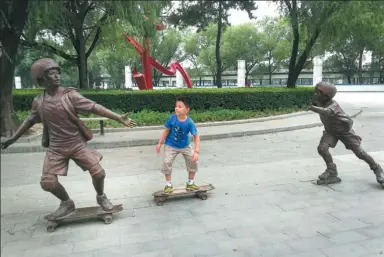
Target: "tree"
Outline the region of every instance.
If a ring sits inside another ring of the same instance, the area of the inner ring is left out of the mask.
[[[333,17],[330,21],[330,27],[335,31],[337,31],[334,36],[330,37],[324,36],[328,48],[333,54],[329,62],[339,65],[343,67],[343,73],[348,77],[348,83],[351,83],[351,77],[357,72],[359,79],[359,83],[363,83],[362,73],[363,69],[363,61],[364,53],[370,50],[377,50],[382,47],[383,43],[380,48],[380,38],[383,32],[382,27],[384,23],[384,4],[380,2],[364,1],[366,2],[353,1],[341,11],[340,15]]]
[[[234,9],[246,10],[250,18],[254,18],[252,12],[257,9],[254,1],[250,0],[218,1],[203,0],[193,1],[184,1],[186,0],[180,2],[180,6],[168,17],[168,21],[172,24],[174,24],[183,28],[190,26],[194,26],[197,27],[197,32],[204,30],[211,23],[217,23],[217,29],[215,49],[216,71],[215,82],[218,88],[222,87],[221,81],[222,67],[222,62],[220,52],[222,33],[228,23],[229,10]]]
[[[261,34],[261,46],[259,50],[264,58],[264,62],[260,64],[258,71],[265,72],[269,74],[269,84],[272,84],[272,75],[275,70],[282,67],[286,61],[289,57],[290,38],[293,36],[289,28],[289,20],[282,18],[276,18],[266,17],[258,23],[262,31]]]
[[[15,64],[17,52],[20,42],[20,37],[27,21],[28,15],[29,0],[15,0],[11,1],[2,1],[0,4],[0,79],[0,85],[1,125],[1,136],[11,137],[19,125],[19,121],[16,116],[13,107],[12,96],[12,92],[14,77]]]
[[[37,31],[37,38],[29,38],[26,35],[23,42],[25,46],[45,48],[67,60],[72,63],[78,65],[79,83],[80,88],[88,88],[87,71],[87,60],[94,49],[99,39],[101,31],[101,27],[107,22],[110,15],[112,15],[113,7],[109,2],[105,2],[82,0],[75,1],[65,0],[64,1],[54,2],[49,1],[45,2],[41,2],[38,10],[36,14],[37,22],[31,23],[28,29]],[[67,51],[68,45],[72,45],[72,51]]]
[[[245,80],[247,84],[248,80],[248,77],[251,71],[255,66],[263,61],[263,55],[261,50],[263,46],[262,34],[258,32],[254,25],[249,23],[230,27],[224,32],[223,37],[222,56],[223,62],[226,66],[223,65],[222,72],[231,66],[237,67],[237,59],[245,60],[246,75]]]
[[[181,52],[182,33],[175,29],[169,28],[164,31],[157,33],[151,41],[152,48],[151,49],[151,56],[155,59],[164,67],[168,66],[172,60],[175,61],[181,62],[184,58]],[[160,80],[163,75],[162,73],[155,69],[153,69],[154,71],[153,75],[154,79],[154,83],[158,86]]]
[[[330,19],[344,7],[348,1],[315,1],[279,0],[281,10],[285,16],[289,17],[292,29],[293,39],[292,44],[291,55],[289,63],[289,69],[288,74],[287,87],[295,87],[298,78],[307,61],[308,56],[310,56],[310,53],[317,40],[327,27]],[[299,48],[301,39],[305,41],[305,48],[301,52]],[[305,38],[300,36],[302,32],[306,35]]]

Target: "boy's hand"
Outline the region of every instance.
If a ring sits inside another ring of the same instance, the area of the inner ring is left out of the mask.
[[[126,126],[131,128],[137,126],[136,122],[128,117],[129,113],[128,113],[121,115],[119,118],[119,122],[125,125]]]
[[[11,138],[9,139],[4,141],[0,143],[1,149],[5,149],[9,147],[8,146],[12,145],[15,141],[15,140]]]
[[[198,160],[199,154],[198,152],[194,151],[193,155],[192,160],[196,162]]]
[[[160,143],[156,145],[156,152],[159,153],[160,153],[161,145]]]

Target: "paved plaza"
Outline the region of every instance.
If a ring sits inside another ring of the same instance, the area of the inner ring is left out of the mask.
[[[251,257],[255,256],[314,257],[384,257],[384,190],[376,183],[374,174],[364,162],[358,159],[340,143],[331,150],[343,181],[340,185],[318,186],[313,183],[325,167],[317,152],[317,145],[322,133],[322,127],[308,129],[255,136],[205,141],[201,143],[199,169],[196,179],[197,184],[211,183],[216,187],[205,201],[192,197],[169,200],[162,206],[156,206],[151,193],[164,187],[164,180],[160,171],[161,157],[155,153],[154,147],[148,146],[99,150],[105,156],[102,163],[107,172],[106,193],[114,204],[123,204],[125,210],[116,214],[113,224],[106,225],[98,220],[73,223],[61,226],[53,233],[45,232],[46,222],[43,217],[58,207],[58,201],[40,188],[39,182],[45,153],[5,154],[1,156],[1,256],[8,257],[115,257]],[[341,94],[340,101],[352,108],[364,107],[364,111],[355,120],[355,131],[363,137],[363,148],[384,166],[384,106],[382,95],[373,93],[363,96],[352,93],[346,96]],[[60,179],[78,207],[96,205],[96,197],[89,174],[83,172],[71,162],[68,176]],[[173,184],[184,186],[187,176],[183,159],[179,155],[174,165]]]

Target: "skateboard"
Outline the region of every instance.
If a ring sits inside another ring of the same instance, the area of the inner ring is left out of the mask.
[[[185,187],[174,188],[174,191],[171,193],[164,193],[163,190],[153,193],[154,199],[156,203],[158,206],[162,206],[165,201],[166,201],[168,197],[177,196],[195,195],[202,200],[206,200],[208,197],[206,192],[215,189],[213,185],[209,184],[210,185],[202,185],[199,190],[189,191],[187,191]]]
[[[50,215],[46,215],[44,218],[49,221],[48,222],[47,228],[46,228],[48,232],[52,232],[63,222],[68,221],[72,221],[84,218],[97,217],[104,221],[106,225],[112,223],[113,217],[112,219],[112,214],[123,210],[122,204],[118,204],[120,205],[114,205],[114,206],[113,210],[108,211],[104,211],[100,206],[98,206],[79,208],[75,209],[75,210],[67,215],[53,220],[49,219]]]

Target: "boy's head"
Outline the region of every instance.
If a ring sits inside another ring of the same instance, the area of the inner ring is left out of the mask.
[[[60,69],[58,65],[54,60],[47,58],[42,58],[33,63],[31,67],[31,75],[33,82],[46,88],[51,88],[60,86]]]
[[[315,93],[313,97],[312,103],[313,105],[322,106],[326,105],[327,103],[333,99],[337,92],[336,86],[332,84],[327,82],[320,82],[316,84],[315,89]]]
[[[189,98],[186,96],[180,96],[176,98],[175,112],[177,116],[183,115],[187,115],[190,110],[191,106],[191,102]]]

